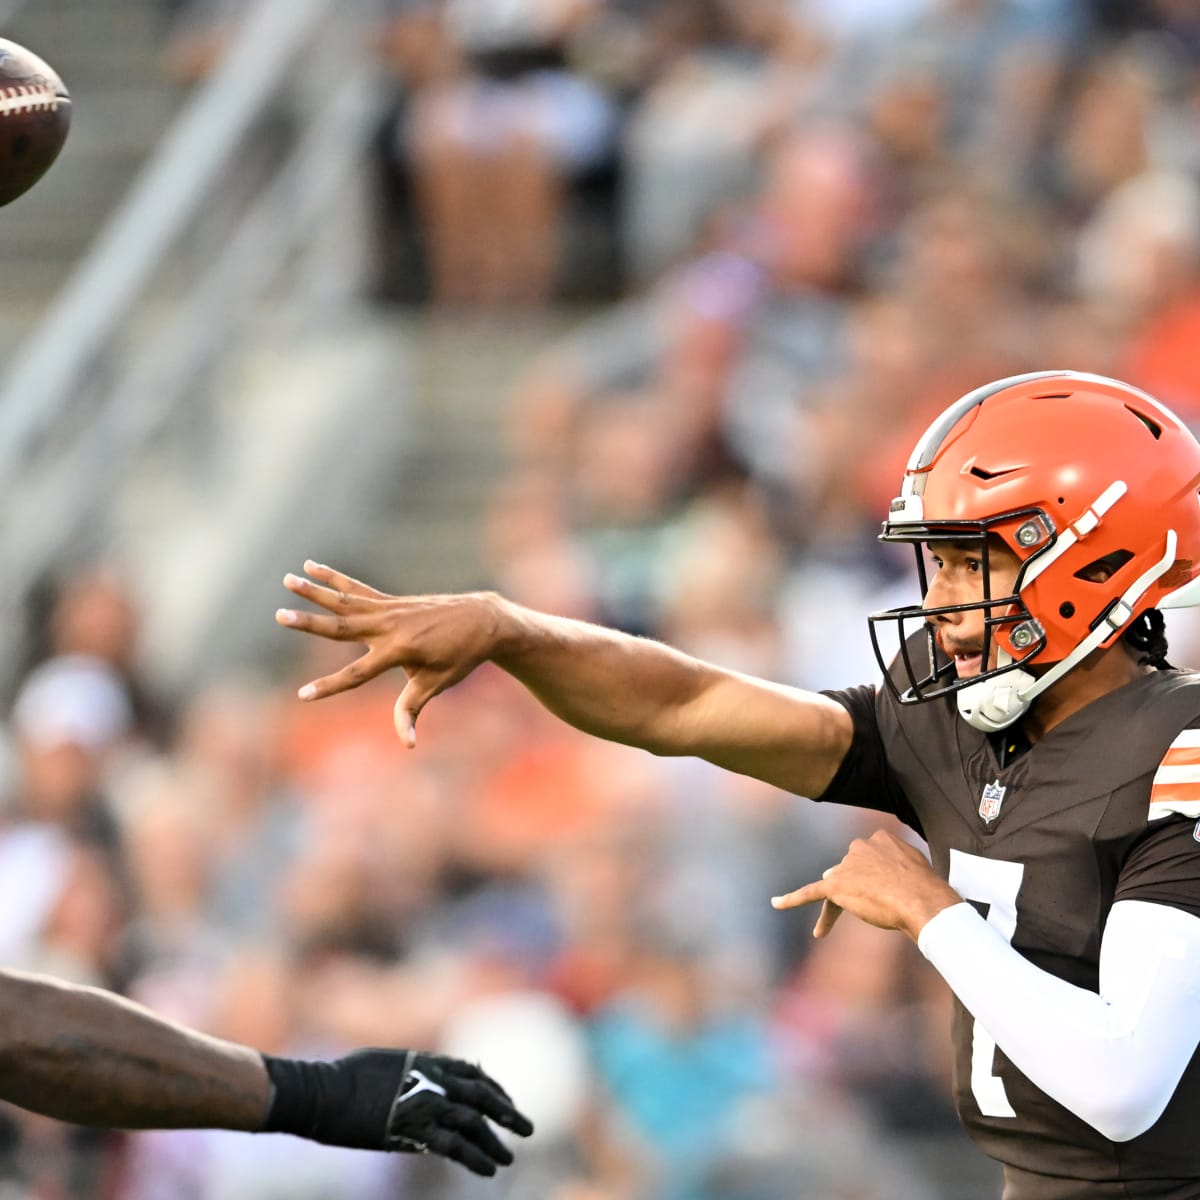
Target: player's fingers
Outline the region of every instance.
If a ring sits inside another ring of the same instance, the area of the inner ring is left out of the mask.
[[[304,569],[307,574],[332,590],[350,596],[372,599],[383,599],[386,595],[365,583],[326,565],[310,559],[305,561]]]
[[[480,1078],[472,1079],[447,1075],[443,1081],[449,1098],[461,1104],[467,1105],[514,1133],[528,1137],[533,1131],[533,1124],[515,1108],[507,1094],[489,1077],[480,1072]]]
[[[813,931],[813,937],[820,938],[826,936],[832,929],[844,910],[832,900],[826,899],[823,904]]]
[[[379,607],[376,597],[360,595],[350,591],[329,587],[290,573],[283,577],[283,584],[288,590],[334,614],[360,614],[376,611]]]
[[[488,1074],[477,1064],[469,1061],[448,1056],[441,1056],[437,1059],[439,1068],[447,1075],[472,1080],[482,1081],[489,1084],[506,1098],[511,1099],[508,1093],[498,1081]]]
[[[479,1081],[487,1085],[511,1103],[511,1096],[501,1083],[485,1071],[477,1064],[461,1059],[446,1056],[441,1064],[446,1075]]]
[[[283,578],[282,583],[288,590],[325,608],[331,610],[349,603],[350,595],[326,587],[293,573],[288,573]]]
[[[825,899],[824,881],[817,881],[801,888],[785,894],[773,897],[771,901],[773,907],[777,909],[790,909]]]
[[[376,655],[368,651],[339,671],[308,682],[298,690],[298,695],[301,700],[309,701],[320,699],[354,689],[378,675],[383,668]]]
[[[278,608],[275,614],[276,622],[282,626],[333,640],[365,643],[370,640],[373,630],[370,615],[335,610],[327,614],[288,608]]]
[[[499,1138],[487,1121],[475,1108],[458,1104],[450,1104],[439,1115],[439,1126],[458,1132],[466,1140],[501,1165],[509,1165],[513,1160],[513,1153]]]
[[[498,1163],[458,1133],[448,1129],[438,1128],[430,1137],[427,1143],[430,1152],[454,1160],[478,1175],[489,1177],[495,1175]],[[512,1161],[511,1156],[504,1165]]]

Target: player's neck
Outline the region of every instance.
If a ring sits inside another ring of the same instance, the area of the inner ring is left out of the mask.
[[[1140,664],[1125,644],[1119,643],[1109,649],[1096,651],[1038,698],[1023,721],[1024,732],[1031,742],[1035,743],[1043,738],[1056,726],[1092,702],[1145,674],[1153,672],[1154,668]]]

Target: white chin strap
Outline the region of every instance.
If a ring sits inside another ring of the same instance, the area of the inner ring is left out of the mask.
[[[1174,530],[1167,530],[1164,555],[1131,585],[1094,629],[1069,654],[1037,678],[1020,668],[990,675],[960,689],[956,694],[959,714],[972,727],[987,733],[996,732],[1009,726],[1027,712],[1035,699],[1065,675],[1105,641],[1129,622],[1137,603],[1152,584],[1172,567],[1176,556],[1177,536]],[[1168,596],[1159,607],[1175,607],[1200,602],[1200,594],[1182,595],[1191,585],[1184,585],[1174,605]],[[1004,666],[1013,661],[1002,649],[999,654],[999,665]]]
[[[986,733],[996,732],[1009,726],[1027,712],[1035,695],[1043,689],[1037,687],[1038,680],[1027,672],[1018,668],[1003,674],[982,679],[959,690],[956,694],[959,714],[972,727]]]

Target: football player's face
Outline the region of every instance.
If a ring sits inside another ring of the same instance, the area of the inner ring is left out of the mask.
[[[960,605],[978,605],[985,599],[984,551],[978,542],[948,543],[940,542],[930,545],[928,553],[929,584],[923,607],[929,609]],[[977,607],[956,612],[934,613],[927,618],[934,626],[939,647],[952,659],[959,678],[977,675],[983,669],[982,656],[987,608]],[[988,593],[992,598],[1003,598],[1013,593],[1021,560],[997,538],[991,537],[987,545]],[[993,638],[989,651],[988,669],[996,667],[997,647]]]

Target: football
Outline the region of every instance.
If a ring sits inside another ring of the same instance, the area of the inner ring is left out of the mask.
[[[71,100],[60,78],[50,66],[30,51],[11,41],[0,38],[0,206],[10,203],[34,185],[51,166],[63,147],[70,126]]]

